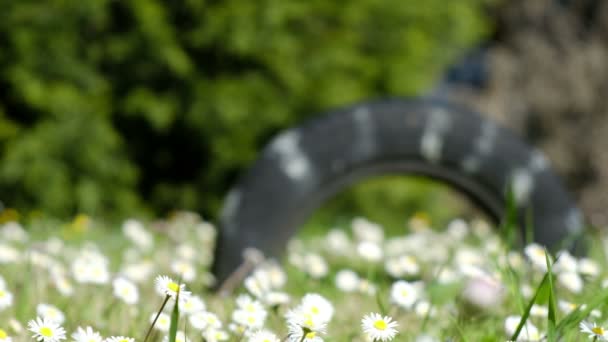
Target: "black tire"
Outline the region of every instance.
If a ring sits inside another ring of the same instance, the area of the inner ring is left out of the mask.
[[[520,222],[524,222],[525,213],[531,208],[535,240],[544,245],[555,248],[568,236],[581,233],[583,225],[580,213],[560,181],[539,151],[528,146],[512,133],[468,110],[435,101],[409,100],[388,100],[362,104],[338,110],[281,133],[266,146],[258,159],[228,194],[221,216],[219,238],[215,257],[214,272],[218,281],[224,280],[242,261],[242,251],[247,247],[254,247],[273,257],[281,255],[288,240],[312,212],[327,198],[353,183],[367,177],[389,173],[407,173],[424,175],[443,181],[461,190],[499,223],[504,215],[507,189],[512,185],[517,199]]]

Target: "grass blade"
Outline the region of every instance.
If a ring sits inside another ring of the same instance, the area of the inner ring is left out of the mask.
[[[530,314],[531,309],[534,303],[535,303],[540,292],[547,282],[549,277],[548,271],[544,276],[539,285],[536,289],[535,294],[529,302],[524,312],[516,330],[509,340],[516,341],[528,318]]]
[[[503,233],[504,238],[507,244],[507,250],[512,249],[515,243],[516,234],[515,229],[517,225],[517,205],[516,201],[512,187],[509,187],[506,196],[507,198],[504,218],[500,225],[500,229]]]
[[[580,306],[579,306],[560,321],[556,328],[556,333],[558,336],[563,334],[565,331],[573,329],[595,309],[608,302],[608,289],[603,289],[598,296],[594,296],[595,298],[589,301],[587,301],[587,305],[583,311]]]
[[[547,341],[552,342],[557,341],[556,330],[556,305],[555,294],[553,284],[553,278],[551,261],[548,252],[545,248],[545,257],[547,266],[547,270],[549,291],[548,316],[548,330]]]
[[[169,335],[169,342],[174,342],[176,341],[176,337],[178,325],[179,317],[179,291],[177,291],[177,295],[175,301],[175,303],[171,316]]]

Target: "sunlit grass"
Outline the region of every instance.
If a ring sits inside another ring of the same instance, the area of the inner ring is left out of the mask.
[[[216,314],[223,325],[216,330],[229,335],[229,341],[247,341],[254,329],[240,326],[233,313],[240,308],[236,300],[238,295],[248,293],[259,300],[265,312],[263,327],[275,333],[281,339],[287,338],[289,329],[285,317],[307,294],[317,293],[330,301],[334,311],[325,332],[317,335],[328,341],[365,341],[360,319],[371,312],[388,315],[398,323],[396,341],[413,341],[426,335],[432,341],[451,339],[466,341],[504,341],[524,336],[549,340],[581,341],[589,339],[577,327],[583,321],[605,326],[606,308],[605,235],[597,232],[591,247],[591,259],[580,259],[564,254],[549,258],[542,246],[528,245],[524,253],[508,243],[483,221],[452,220],[447,226],[434,226],[430,219],[419,216],[407,220],[401,228],[409,234],[384,234],[382,227],[361,219],[353,221],[342,230],[328,230],[314,234],[305,234],[290,243],[284,260],[270,266],[264,265],[228,297],[218,297],[210,288],[212,278],[209,271],[216,233],[211,225],[190,214],[179,214],[167,220],[142,225],[133,220],[121,227],[107,226],[90,218],[67,222],[37,221],[26,224],[23,231],[13,224],[0,226],[0,273],[6,284],[0,284],[0,288],[13,296],[12,305],[0,306],[0,328],[11,341],[30,341],[32,334],[26,324],[42,314],[36,310],[40,303],[52,304],[65,315],[64,327],[69,337],[79,327],[91,326],[104,337],[117,336],[131,337],[138,341],[179,341],[186,336],[192,341],[214,341],[207,328],[198,329],[189,322],[192,315],[182,304],[157,292],[154,280],[157,275],[168,275],[177,283],[185,283],[184,290],[204,300],[206,312]],[[118,276],[131,280],[138,289],[139,299],[136,304],[128,304],[115,293],[112,283]],[[159,330],[161,323],[151,324],[162,306],[168,318],[166,331]],[[271,292],[288,295],[291,302],[272,304],[266,296]],[[403,282],[416,293],[394,293],[397,282]],[[379,260],[375,250],[362,247],[363,242],[381,247]],[[283,283],[259,279],[272,275],[287,280]],[[337,274],[346,270],[351,275],[338,282]],[[98,258],[108,263],[95,272]],[[90,269],[77,267],[84,262]],[[263,289],[251,288],[253,282]],[[508,329],[509,316],[514,325]],[[535,328],[539,335],[530,333]]]

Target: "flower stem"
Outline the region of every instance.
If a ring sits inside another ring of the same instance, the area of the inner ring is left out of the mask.
[[[171,296],[167,295],[164,300],[158,312],[150,326],[143,341],[144,342],[146,342],[158,318],[162,312],[164,308],[170,297]]]

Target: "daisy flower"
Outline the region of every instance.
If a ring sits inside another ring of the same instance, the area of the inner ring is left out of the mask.
[[[1,311],[6,308],[11,306],[13,301],[13,295],[7,290],[2,287],[0,287],[0,311]]]
[[[542,271],[547,271],[546,257],[546,253],[544,248],[536,243],[532,243],[525,247],[524,252],[529,259],[532,264],[538,269]],[[550,261],[552,259],[549,257]]]
[[[39,317],[46,318],[60,324],[64,323],[65,317],[63,313],[56,307],[52,305],[44,303],[39,303],[36,308],[36,311]]]
[[[155,323],[154,328],[162,332],[168,333],[170,326],[170,317],[167,313],[161,312],[158,316],[158,318]],[[156,317],[157,313],[153,313],[150,318],[150,323],[152,323]]]
[[[351,270],[346,269],[338,272],[335,277],[335,284],[338,289],[344,292],[353,292],[357,290],[359,282],[359,276],[355,272]]]
[[[269,331],[265,330],[260,330],[253,333],[252,333],[248,340],[248,342],[280,342],[280,339],[273,333]]]
[[[393,339],[397,333],[396,327],[398,325],[391,317],[387,316],[382,317],[379,313],[371,313],[365,316],[364,316],[361,323],[363,332],[368,335],[373,341],[389,341]]]
[[[333,316],[334,310],[333,305],[326,299],[320,295],[315,293],[305,295],[302,299],[301,306],[301,310],[306,314],[317,317],[322,321],[329,322]]]
[[[529,321],[526,321],[518,337],[517,341],[524,341],[528,342],[533,341],[541,341],[542,337],[538,329],[534,324]],[[508,336],[512,336],[515,332],[518,326],[522,316],[508,316],[505,321],[505,331]]]
[[[30,320],[28,324],[28,330],[34,333],[32,337],[38,341],[43,342],[57,342],[66,339],[66,333],[63,327],[55,321],[45,318],[37,317],[36,320]]]
[[[320,331],[313,331],[302,327],[297,325],[293,325],[289,324],[288,341],[291,342],[322,342],[323,340],[319,335]]]
[[[574,293],[579,293],[583,291],[584,285],[583,280],[578,273],[572,272],[563,272],[558,275],[557,279],[558,283],[565,287],[570,291]]]
[[[177,331],[176,335],[175,342],[190,342],[190,339],[186,336],[184,332],[180,330],[181,331]],[[163,339],[163,342],[168,342],[169,340],[169,336],[165,336]]]
[[[601,326],[596,326],[598,325],[594,322],[592,326],[591,323],[590,323],[582,321],[580,325],[581,332],[589,334],[589,338],[594,339],[595,337],[595,339],[599,338],[601,340],[608,341],[608,331],[607,331]]]
[[[114,296],[120,299],[126,303],[132,305],[137,303],[139,299],[139,293],[136,285],[132,282],[125,278],[119,277],[113,280],[113,292]]]
[[[0,328],[0,342],[12,342],[12,338],[9,336],[8,335],[6,331]],[[273,342],[275,341],[273,340],[272,340]],[[262,341],[261,339],[260,341]]]
[[[246,327],[249,329],[258,329],[263,327],[266,317],[266,311],[247,311],[242,309],[238,309],[233,312],[232,316],[232,320],[238,324]]]
[[[180,298],[180,303],[179,308],[181,312],[187,315],[203,311],[207,308],[204,302],[199,296],[193,295],[184,299]]]
[[[391,301],[403,308],[410,309],[414,304],[420,297],[418,288],[415,285],[405,281],[398,281],[392,284],[391,291]]]
[[[108,338],[107,337],[106,342],[135,342],[135,339],[130,337],[120,336],[112,336]]]
[[[171,263],[171,270],[176,274],[180,275],[184,281],[189,282],[193,281],[196,276],[196,270],[194,266],[191,262],[182,260],[176,260]]]
[[[203,312],[198,312],[190,315],[189,320],[190,324],[195,328],[200,330],[211,329],[219,329],[222,327],[222,323],[218,316],[213,313],[209,312],[201,311]]]
[[[206,330],[205,330],[202,335],[207,342],[214,342],[225,341],[229,339],[229,337],[228,333],[222,330],[211,328]]]
[[[372,242],[366,241],[362,241],[357,246],[357,252],[360,257],[367,261],[372,262],[378,262],[382,260],[383,256],[383,252],[379,244]]]
[[[74,289],[71,282],[70,281],[65,275],[61,274],[53,274],[51,277],[52,282],[54,286],[61,295],[66,296],[70,296],[74,293]]]
[[[133,219],[127,219],[123,224],[122,229],[123,233],[132,243],[138,247],[143,250],[148,250],[153,247],[154,241],[153,236],[146,230],[144,226],[140,221]]]
[[[185,285],[176,283],[174,280],[166,276],[158,275],[155,280],[155,288],[157,292],[162,295],[166,295],[175,298],[179,291],[180,297],[185,297],[190,295],[190,292],[185,290]]]
[[[94,331],[92,327],[88,326],[86,328],[78,327],[76,331],[71,335],[74,342],[103,342],[103,338],[102,337],[98,332]]]

